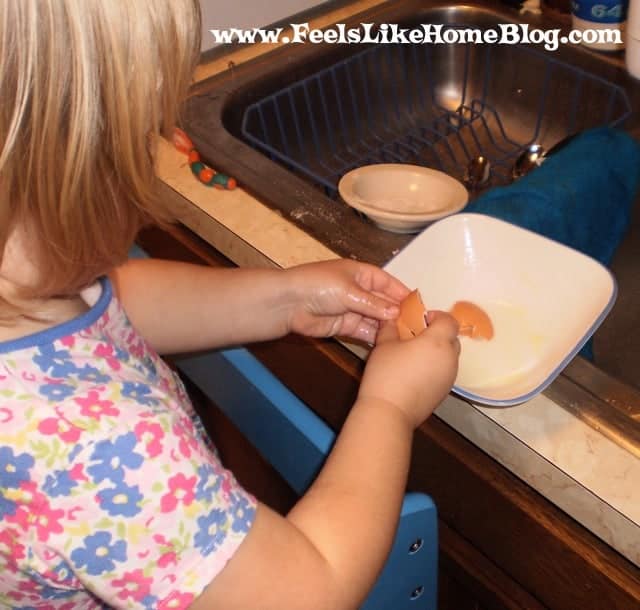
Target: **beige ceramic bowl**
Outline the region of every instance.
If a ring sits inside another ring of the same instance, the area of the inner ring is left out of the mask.
[[[358,168],[344,175],[338,185],[340,195],[347,204],[363,213],[382,229],[399,233],[413,233],[418,232],[431,222],[462,210],[468,202],[468,192],[461,183],[443,172],[429,168],[406,164],[377,164]]]

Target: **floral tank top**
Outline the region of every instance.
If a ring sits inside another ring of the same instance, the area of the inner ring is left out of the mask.
[[[133,328],[105,278],[83,294],[91,309],[71,322],[17,340],[0,343],[0,607],[30,609],[139,608],[186,609],[229,560],[249,530],[255,514],[256,500],[240,487],[230,472],[225,470],[209,444],[179,378]]]

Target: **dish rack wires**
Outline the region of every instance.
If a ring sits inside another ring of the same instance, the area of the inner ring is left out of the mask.
[[[374,163],[407,163],[439,169],[462,181],[469,160],[481,154],[491,161],[491,186],[510,183],[513,164],[523,150],[536,141],[549,147],[567,135],[598,125],[618,125],[630,115],[631,105],[623,88],[525,45],[502,46],[471,44],[446,45],[380,44],[368,48],[270,94],[245,108],[241,129],[243,137],[258,150],[323,189],[328,196],[336,198],[339,179],[353,168]]]

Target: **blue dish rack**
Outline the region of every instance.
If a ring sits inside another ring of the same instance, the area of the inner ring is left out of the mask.
[[[461,180],[470,160],[481,153],[492,162],[492,186],[511,182],[511,169],[516,158],[530,144],[544,140],[548,146],[569,134],[600,125],[618,126],[631,114],[631,107],[626,93],[621,87],[559,60],[549,54],[525,45],[514,45],[506,51],[487,45],[454,45],[448,49],[435,45],[378,44],[276,91],[246,108],[242,123],[242,136],[254,147],[325,191],[328,196],[336,198],[338,182],[345,173],[359,166],[377,163],[407,163],[437,168]],[[516,67],[525,65],[538,73],[540,86],[536,91],[519,85],[527,81]],[[553,106],[562,119],[559,132],[557,122],[551,127],[549,109]],[[506,52],[513,54],[507,70],[499,55]],[[585,100],[597,100],[601,113],[593,112],[594,105],[585,107]],[[445,57],[445,53],[455,53],[454,60]],[[511,97],[505,104],[505,92]]]

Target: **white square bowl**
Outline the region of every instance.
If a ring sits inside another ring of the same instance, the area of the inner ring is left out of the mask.
[[[473,301],[488,313],[494,325],[494,338],[489,341],[461,337],[462,349],[458,375],[452,391],[472,401],[493,406],[510,406],[526,401],[545,389],[579,351],[602,322],[613,306],[617,292],[615,280],[609,271],[597,261],[569,247],[509,223],[484,215],[463,213],[437,221],[419,235],[385,266],[386,270],[400,279],[411,289],[418,288],[427,309],[449,310],[457,300]]]

